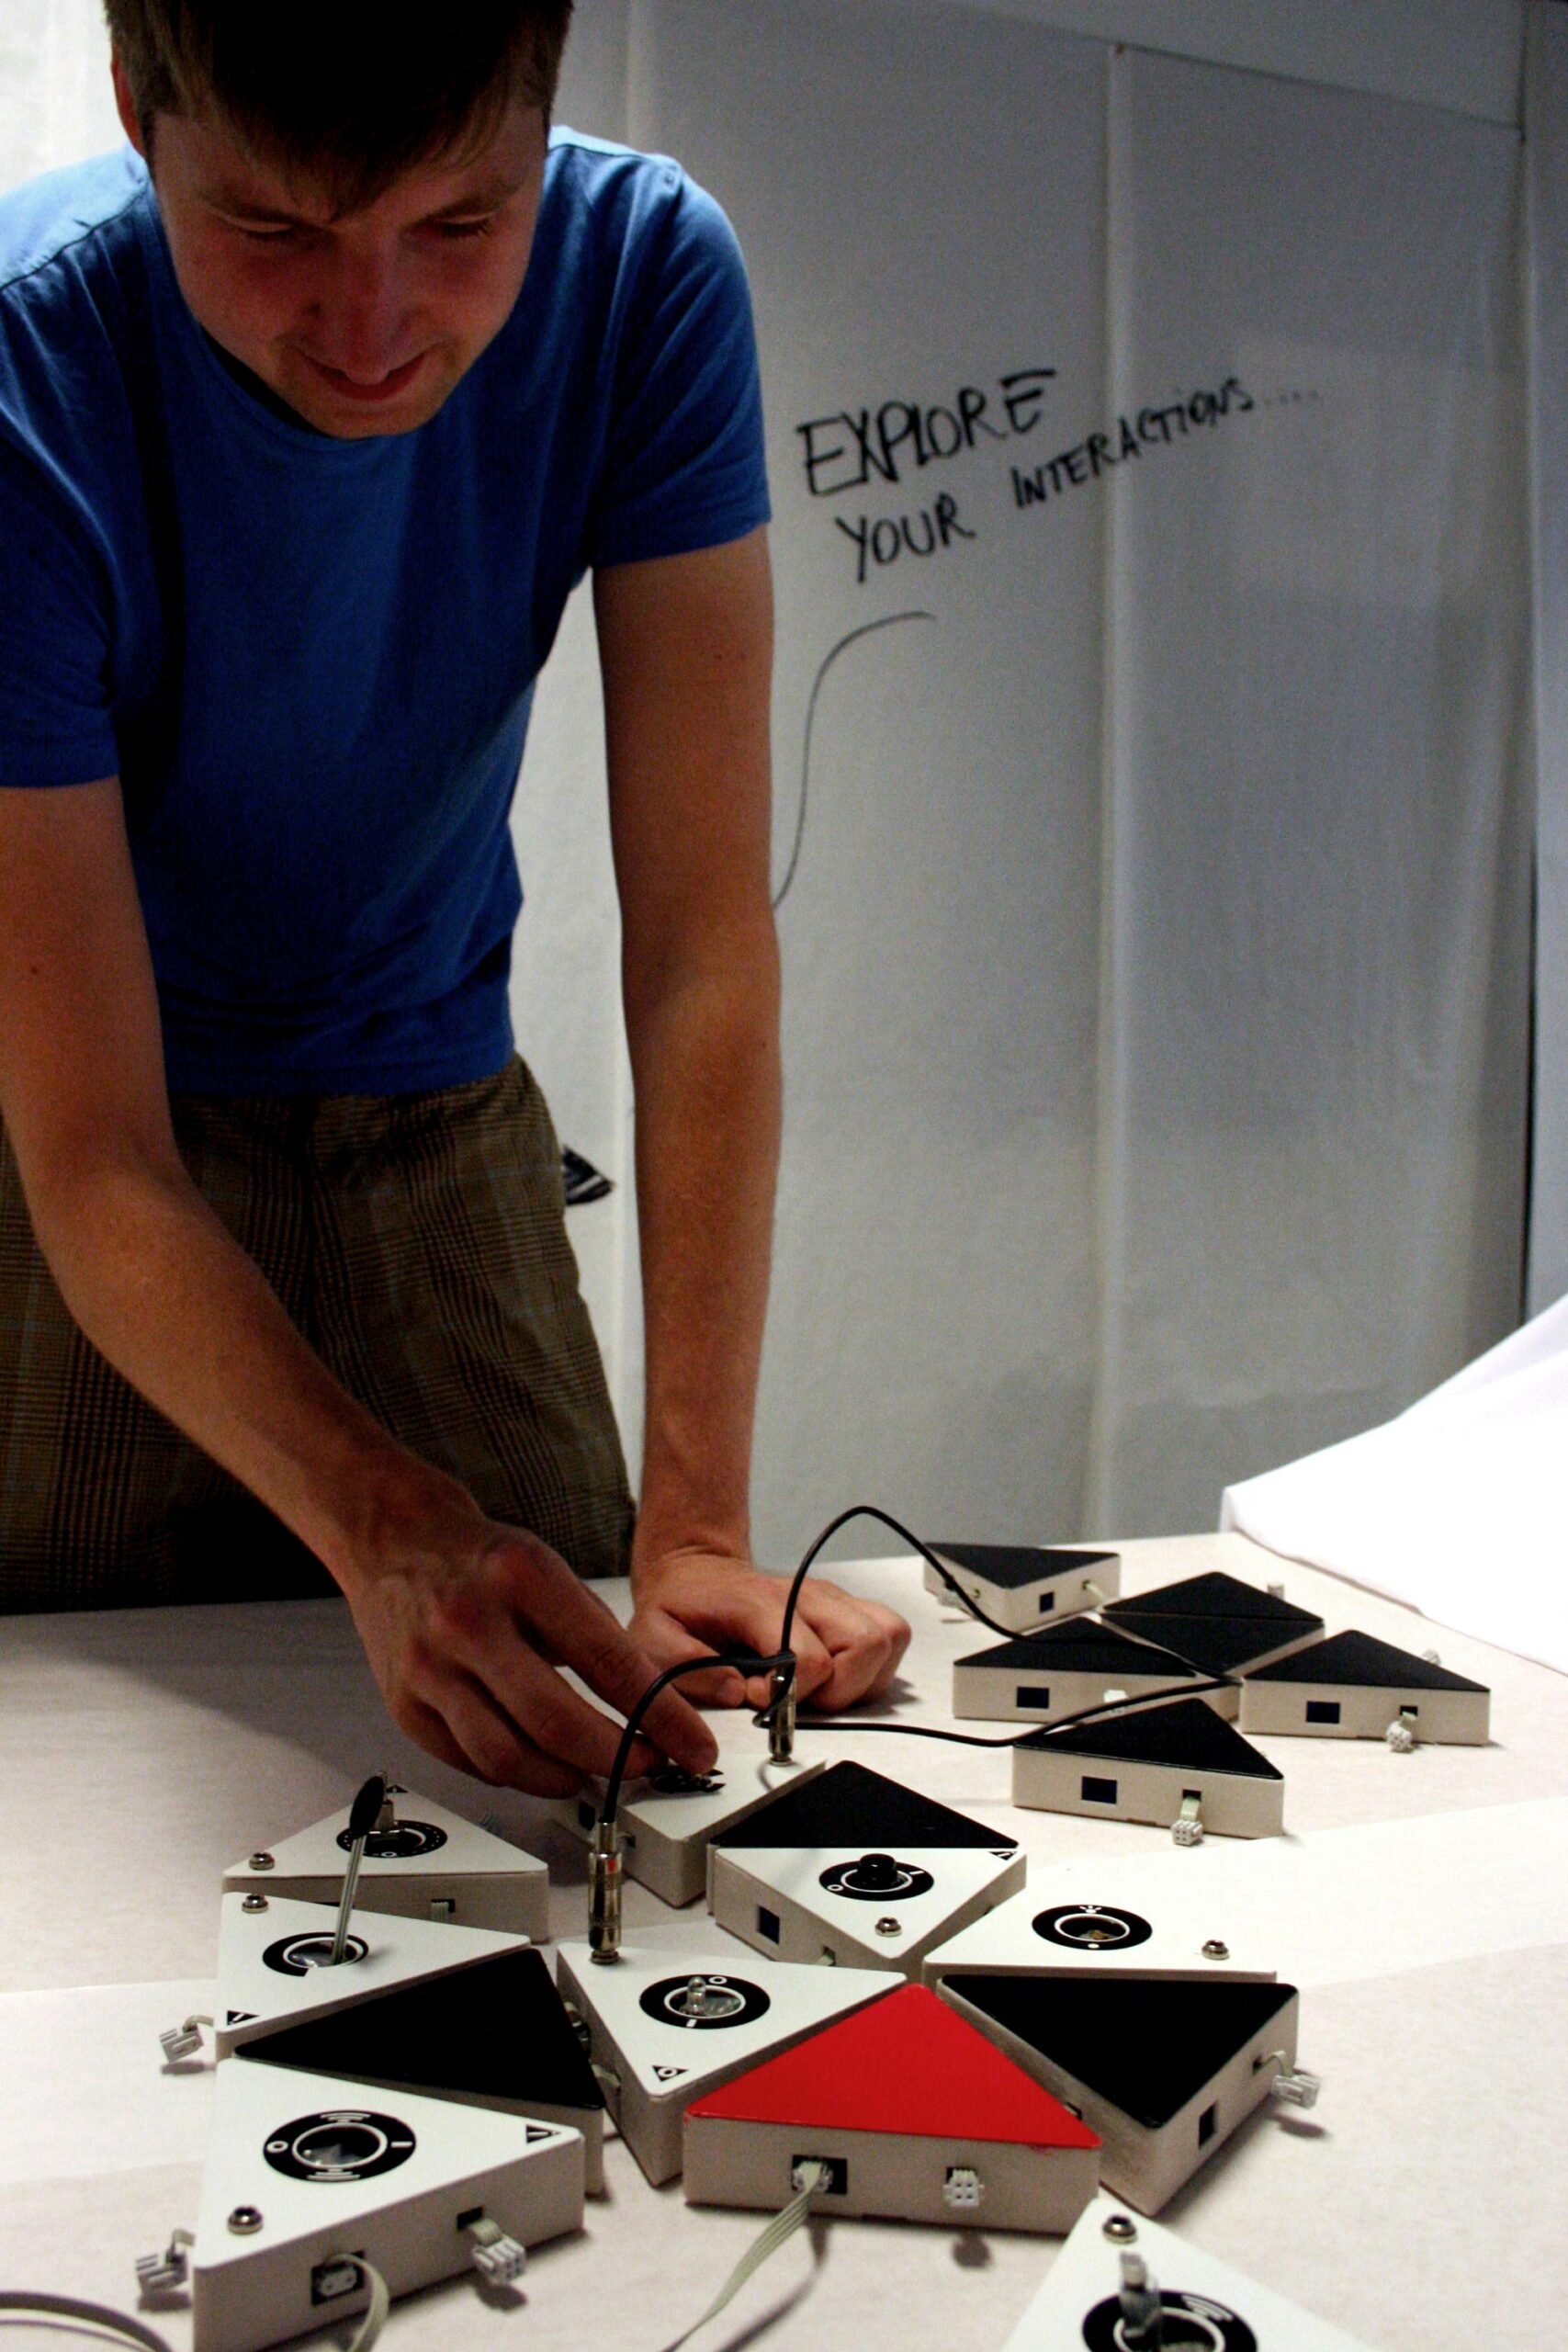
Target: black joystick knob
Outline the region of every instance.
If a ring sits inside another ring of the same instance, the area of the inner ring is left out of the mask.
[[[889,1891],[899,1883],[903,1875],[897,1863],[891,1856],[880,1852],[863,1855],[854,1867],[853,1876],[857,1885],[871,1892]]]

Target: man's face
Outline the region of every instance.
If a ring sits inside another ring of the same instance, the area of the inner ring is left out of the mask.
[[[539,205],[547,140],[541,111],[514,104],[489,142],[456,164],[443,158],[410,170],[365,209],[333,218],[325,200],[249,155],[215,120],[160,113],[156,125],[156,189],[179,287],[200,326],[312,426],[343,439],[406,432],[428,421],[505,322],[524,281]],[[118,63],[115,83],[128,137],[143,148]]]

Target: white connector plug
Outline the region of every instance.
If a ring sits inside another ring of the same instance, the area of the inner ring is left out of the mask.
[[[1190,1795],[1183,1798],[1179,1812],[1172,1825],[1173,1844],[1180,1848],[1191,1848],[1202,1843],[1204,1834],[1200,1802],[1196,1796]]]
[[[214,2026],[213,2018],[204,2015],[193,2015],[186,2018],[179,2027],[170,2029],[161,2033],[159,2038],[165,2063],[175,2064],[200,2054],[202,2047],[201,2028]]]
[[[955,2211],[974,2211],[979,2206],[985,2192],[983,2179],[973,2166],[949,2166],[945,2176],[942,2193],[944,2204]]]
[[[179,2292],[189,2285],[188,2248],[194,2245],[193,2233],[176,2228],[172,2233],[166,2250],[135,2259],[135,2270],[141,2295],[145,2298],[158,2298]]]
[[[526,2249],[523,2245],[504,2233],[493,2220],[483,2217],[467,2225],[466,2233],[470,2242],[470,2258],[476,2269],[491,2284],[509,2285],[524,2275],[526,2266]]]

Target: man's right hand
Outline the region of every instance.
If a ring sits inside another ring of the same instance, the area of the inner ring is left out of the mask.
[[[571,1793],[587,1775],[606,1775],[612,1765],[621,1729],[570,1685],[548,1660],[567,1666],[621,1714],[627,1715],[659,1669],[550,1547],[530,1534],[474,1517],[467,1530],[458,1525],[442,1528],[440,1540],[385,1544],[368,1569],[339,1576],[362,1641],[394,1721],[430,1753],[488,1781],[552,1795]],[[662,1754],[694,1773],[712,1769],[717,1745],[700,1714],[671,1687],[652,1704],[630,1759],[633,1773],[650,1770]]]

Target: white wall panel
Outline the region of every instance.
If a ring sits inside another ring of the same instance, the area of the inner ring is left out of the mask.
[[[1528,990],[1528,798],[1523,751],[1524,568],[1516,274],[1519,150],[1513,132],[1383,102],[1127,53],[1114,62],[1111,200],[1118,410],[1236,379],[1252,403],[1121,470],[1114,486],[1111,899],[1102,1272],[1107,1297],[1093,1516],[1123,1531],[1202,1523],[1221,1485],[1390,1417],[1518,1320]]]
[[[1519,118],[1525,0],[969,0],[967,5],[1125,45],[1290,78],[1401,98],[1499,122],[1516,122]]]
[[[922,611],[850,645],[822,682],[803,837],[780,918],[785,972],[786,1136],[758,1456],[757,1516],[763,1548],[787,1554],[830,1510],[864,1492],[944,1529],[1068,1527],[1078,1516],[1089,1402],[1101,547],[1092,501],[1043,519],[1015,508],[1010,467],[1047,451],[1102,379],[1102,51],[1004,19],[816,0],[642,0],[633,10],[632,136],[677,153],[731,210],[750,262],[761,329],[779,582],[776,878],[788,872],[797,827],[807,711],[824,658],[864,623]],[[959,454],[921,463],[909,438],[863,481],[859,438],[888,402],[957,413],[967,386],[975,447],[943,417],[933,433]],[[1010,418],[1000,379],[1032,367],[1058,371],[1016,405]],[[878,527],[895,560],[861,566],[860,533]]]
[[[1531,459],[1535,571],[1535,730],[1538,763],[1535,1047],[1535,1089],[1530,1191],[1529,1311],[1537,1315],[1568,1292],[1568,8],[1539,2],[1532,10],[1529,140],[1530,212]]]

